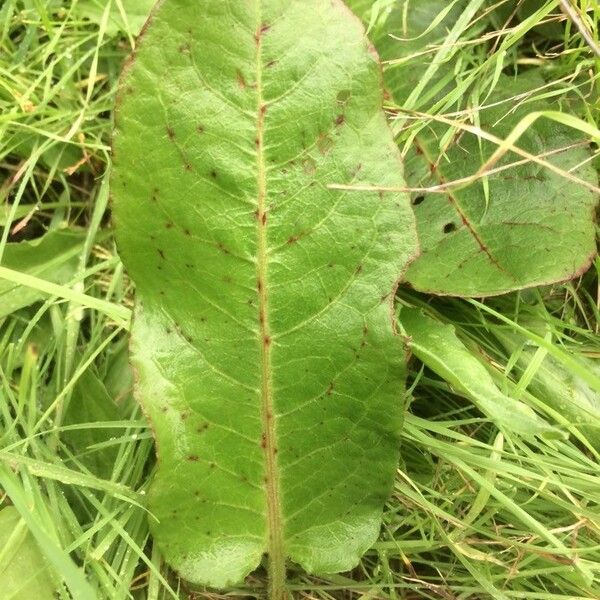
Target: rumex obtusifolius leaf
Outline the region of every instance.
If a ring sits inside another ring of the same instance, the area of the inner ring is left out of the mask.
[[[587,271],[596,253],[594,214],[598,201],[597,194],[584,186],[535,163],[523,161],[511,151],[495,165],[499,172],[486,178],[487,198],[483,179],[462,188],[448,190],[446,194],[428,193],[421,195],[415,209],[423,255],[409,269],[406,280],[417,289],[433,293],[469,296],[494,295],[531,286],[549,284],[574,278]],[[438,160],[435,139],[444,128],[434,125],[420,136],[406,162],[415,184],[427,188],[473,175],[498,146],[469,134],[463,135],[447,149],[446,156]],[[591,184],[597,184],[597,174],[589,164],[590,152],[580,132],[546,119],[539,119],[517,141],[518,147]],[[506,99],[518,98],[522,101],[529,91],[544,84],[533,72],[514,80],[504,75],[500,80],[500,89],[491,96],[489,103],[500,103],[481,112],[481,128],[503,140],[528,112],[549,110],[553,107],[546,101],[528,101],[510,111]]]
[[[449,136],[449,122],[423,116],[418,119],[428,124],[418,132],[406,155],[406,178],[410,187],[425,190],[412,194],[422,254],[408,269],[406,281],[419,291],[442,295],[485,296],[572,279],[586,271],[596,253],[594,214],[598,203],[597,174],[590,163],[589,141],[579,131],[543,117],[529,126],[515,146],[563,171],[563,175],[510,151],[493,166],[495,173],[458,186],[452,184],[475,175],[497,148],[496,144],[457,126]],[[452,120],[459,124],[474,125],[502,140],[530,113],[560,109],[555,97],[546,97],[553,87],[545,82],[542,70],[532,69],[513,77],[501,73],[492,91],[481,83],[492,76],[481,70],[475,79],[461,68],[462,83],[456,80],[456,59],[440,59],[437,54],[448,47],[448,34],[471,3],[460,1],[452,4],[439,0],[417,3],[404,0],[380,5],[371,0],[349,0],[350,6],[368,23],[373,10],[379,15],[369,35],[386,64],[385,85],[403,117],[408,99],[414,100],[407,108],[439,114],[444,101],[454,96],[454,101],[446,106]],[[434,68],[422,94],[415,100],[413,94],[427,70]],[[470,113],[477,114],[477,120],[465,118]],[[572,106],[566,112],[576,112]]]
[[[383,503],[390,492],[397,462],[405,363],[404,348],[393,327],[393,296],[399,278],[417,249],[414,219],[407,196],[399,193],[357,192],[329,188],[329,184],[403,186],[400,158],[383,113],[380,67],[359,22],[341,2],[285,0],[209,1],[165,0],[154,12],[121,82],[114,140],[114,166],[111,185],[119,250],[138,291],[131,344],[138,396],[154,428],[160,465],[149,495],[153,533],[168,562],[186,579],[217,587],[239,582],[269,554],[273,597],[281,593],[286,558],[310,571],[331,572],[352,568],[378,535]]]

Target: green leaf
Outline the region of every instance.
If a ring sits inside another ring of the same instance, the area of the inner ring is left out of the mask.
[[[466,347],[458,337],[453,326],[443,324],[429,316],[419,309],[402,307],[400,311],[400,323],[409,338],[409,347],[413,354],[429,368],[450,384],[455,391],[469,399],[502,430],[526,436],[543,435],[547,437],[565,437],[558,429],[550,425],[525,404],[502,393],[497,387],[488,371]]]
[[[428,0],[424,2],[415,2],[411,0],[349,0],[348,4],[362,19],[365,24],[370,24],[369,37],[375,46],[384,64],[385,85],[399,105],[404,106],[407,100],[420,83],[426,71],[431,69],[426,86],[410,108],[421,108],[442,97],[456,84],[454,73],[455,62],[443,54],[451,56],[459,47],[448,43],[446,39],[449,32],[459,19],[467,4],[466,0]],[[436,59],[437,53],[441,50],[443,55]]]
[[[392,306],[396,282],[417,248],[413,217],[405,194],[340,191],[329,184],[403,186],[400,157],[383,115],[380,70],[358,20],[339,2],[272,0],[261,2],[166,0],[155,13],[123,78],[117,111],[112,192],[120,253],[137,287],[137,306],[132,333],[132,360],[137,373],[137,393],[153,425],[158,443],[159,469],[149,495],[153,532],[168,562],[186,579],[218,587],[240,581],[258,565],[264,552],[269,553],[273,598],[281,597],[286,556],[309,571],[332,572],[352,568],[378,535],[383,504],[390,492],[397,462],[405,364],[404,347],[394,331]]]
[[[90,423],[90,428],[68,430],[64,432],[62,436],[75,452],[81,454],[80,460],[95,475],[103,479],[110,479],[118,451],[117,445],[97,449],[91,448],[97,444],[108,441],[121,433],[121,429],[93,428],[92,423],[118,421],[122,416],[121,412],[98,377],[88,369],[80,377],[73,391],[64,420],[64,425],[73,425],[81,423]]]
[[[115,35],[121,32],[127,32],[137,35],[140,31],[145,22],[152,7],[155,3],[155,0],[113,0],[106,28],[108,35]],[[101,23],[103,14],[107,3],[100,0],[82,0],[76,4],[75,10],[77,15],[99,25]],[[122,7],[127,20],[123,19],[123,14],[120,9],[120,4]]]
[[[56,284],[64,284],[71,280],[75,275],[78,263],[78,257],[83,247],[85,237],[84,233],[66,230],[58,230],[47,233],[42,237],[32,241],[6,244],[1,262],[2,267],[8,268],[25,274],[37,277]],[[45,294],[31,287],[26,287],[5,279],[0,279],[0,318],[8,315],[19,309],[45,298]]]
[[[413,201],[423,255],[409,268],[407,279],[416,289],[433,293],[469,296],[493,295],[530,286],[547,284],[574,278],[587,270],[596,253],[594,217],[597,195],[582,185],[533,162],[525,162],[463,186],[446,189],[442,192],[414,193]],[[433,125],[419,137],[405,164],[410,185],[427,189],[474,175],[496,149],[496,145],[469,133],[460,136],[460,143],[452,143],[441,159],[438,143],[445,125]],[[590,152],[581,134],[575,130],[547,119],[539,119],[530,126],[517,142],[520,148],[591,184],[597,184],[597,175],[589,164]],[[480,128],[502,139],[506,137],[526,114],[551,109],[550,101],[540,100],[522,104],[513,110],[514,100],[544,82],[530,73],[527,77],[512,79],[506,76],[500,78],[497,91],[488,99],[488,104],[503,103],[480,112]],[[509,152],[493,168],[501,168],[523,159]]]
[[[600,450],[600,401],[599,390],[583,379],[556,357],[548,354],[545,350],[534,345],[523,345],[523,336],[511,334],[508,330],[494,332],[496,336],[509,353],[518,353],[514,369],[521,377],[539,359],[539,363],[526,387],[531,392],[544,403],[550,406],[569,421],[569,423],[580,429],[595,448]],[[597,362],[589,359],[579,353],[571,355],[583,369],[600,376],[600,368]]]
[[[41,553],[34,538],[30,534],[25,523],[21,518],[17,510],[10,505],[0,510],[0,589],[3,600],[52,600],[57,586],[51,577],[47,562]]]
[[[458,185],[447,185],[474,176],[497,148],[497,144],[459,128],[447,135],[451,121],[439,122],[434,117],[416,137],[407,157],[405,174],[410,187],[424,189],[412,194],[422,254],[409,268],[406,279],[416,289],[430,293],[463,296],[483,296],[575,278],[589,267],[596,251],[594,213],[598,198],[592,187],[598,184],[597,175],[590,163],[590,151],[581,132],[546,118],[536,120],[516,143],[518,147],[571,174],[570,179],[532,161],[506,168],[524,158],[509,152],[493,168],[502,170],[487,177],[477,177]],[[459,87],[454,72],[460,53],[452,43],[455,24],[476,8],[477,2],[434,0],[423,2],[399,1],[386,11],[378,0],[351,0],[350,4],[367,24],[375,12],[379,15],[369,35],[385,62],[385,85],[400,109],[424,109]],[[499,139],[505,139],[525,116],[532,112],[556,110],[555,98],[531,100],[544,81],[538,72],[531,70],[516,78],[501,75],[489,97],[486,89],[478,90],[474,97],[481,105],[475,125]],[[485,75],[485,70],[469,87],[473,92]],[[427,85],[415,96],[425,77]],[[587,188],[572,177],[589,184]],[[465,92],[457,97],[471,98]]]

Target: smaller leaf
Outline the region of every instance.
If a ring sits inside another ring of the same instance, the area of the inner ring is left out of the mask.
[[[555,171],[510,152],[492,166],[499,170],[486,177],[473,177],[494,153],[498,146],[480,135],[449,127],[449,123],[432,118],[430,123],[420,129],[407,155],[405,174],[409,187],[424,189],[412,195],[422,253],[407,271],[406,280],[417,290],[434,294],[478,297],[500,294],[519,289],[573,279],[588,269],[595,252],[594,212],[598,199],[593,190],[598,183],[597,174],[589,163],[591,155],[583,133],[543,117],[532,124],[518,140],[517,147],[552,165]],[[375,21],[368,33],[385,64],[384,81],[390,95],[402,112],[408,109],[426,110],[442,100],[445,107],[457,102],[456,107],[471,111],[463,99],[480,105],[477,121],[467,123],[504,140],[529,113],[556,111],[557,98],[535,98],[546,84],[539,71],[530,70],[517,77],[500,76],[489,96],[485,81],[491,75],[479,67],[477,78],[457,67],[460,49],[452,41],[461,29],[463,42],[487,22],[482,17],[470,25],[479,3],[475,0],[412,2],[400,0],[391,7],[377,0],[349,0],[350,5],[366,24]],[[528,16],[540,7],[528,1],[523,8]],[[457,80],[456,71],[462,72],[463,82]],[[572,106],[567,112],[577,114]]]
[[[104,385],[89,369],[82,374],[75,388],[65,416],[65,425],[71,425],[83,423],[105,422],[116,421],[122,417],[119,408],[109,395]],[[114,463],[118,452],[117,446],[110,446],[95,450],[90,447],[108,441],[113,437],[121,433],[122,429],[96,428],[89,428],[64,431],[63,438],[80,457],[81,462],[90,469],[92,473],[103,479],[109,479],[112,472]]]
[[[134,35],[138,35],[144,24],[152,7],[155,3],[155,0],[121,0],[121,2],[113,1],[107,25],[107,33],[110,35],[115,35],[121,32],[128,32]],[[107,3],[99,0],[83,0],[76,5],[76,10],[78,15],[83,18],[88,19],[93,23],[100,24]],[[121,3],[127,18],[127,24],[124,20],[119,7]]]
[[[12,505],[0,510],[0,596],[5,600],[53,600],[56,586],[51,575],[46,561],[39,549],[35,540],[28,531],[26,524],[22,521],[18,512]]]
[[[594,215],[598,199],[596,194],[582,185],[533,162],[528,162],[509,152],[493,167],[500,170],[486,179],[480,178],[460,187],[447,187],[443,193],[428,191],[414,195],[413,202],[423,254],[408,268],[407,281],[418,290],[431,293],[473,297],[499,294],[518,289],[573,279],[585,271],[596,253]],[[465,132],[445,150],[444,156],[440,157],[439,142],[448,126],[434,124],[419,135],[406,163],[406,174],[410,185],[428,190],[473,176],[498,147],[494,144]],[[597,175],[589,163],[590,153],[581,132],[542,117],[534,122],[520,138],[517,146],[591,185],[597,184]],[[543,83],[542,77],[530,73],[515,79],[503,76],[488,103],[498,105],[480,112],[481,128],[504,140],[528,113],[553,109],[550,101],[542,100],[522,104],[512,111],[512,105]]]
[[[513,432],[526,437],[541,435],[545,437],[564,437],[561,431],[549,424],[525,404],[507,396],[499,390],[485,367],[478,361],[457,336],[453,326],[443,324],[428,316],[418,309],[401,307],[399,322],[409,337],[409,346],[415,356],[434,372],[448,382],[456,392],[470,400],[501,429],[507,432]]]
[[[597,390],[564,365],[560,360],[553,356],[546,354],[526,389],[532,393],[543,402],[557,411],[582,432],[593,446],[600,451],[600,397]],[[537,352],[541,350],[535,346],[522,347],[522,337],[505,332],[501,335],[497,331],[496,336],[509,353],[520,350],[515,367],[517,373],[522,374],[532,362]],[[600,375],[600,368],[597,363],[582,356],[576,356],[575,359],[582,364],[583,368]]]
[[[60,230],[47,233],[42,237],[32,241],[7,244],[0,264],[4,267],[58,284],[62,284],[71,280],[77,271],[78,257],[82,249],[86,234],[69,230]],[[0,318],[6,316],[19,309],[30,305],[44,298],[45,294],[31,287],[25,287],[13,282],[0,278]]]

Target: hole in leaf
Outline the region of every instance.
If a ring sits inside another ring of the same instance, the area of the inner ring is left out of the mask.
[[[412,201],[412,205],[415,206],[419,205],[420,204],[424,201],[425,197],[424,195],[418,195],[420,196],[416,196]]]
[[[455,223],[450,222],[450,223],[445,224],[443,228],[443,232],[447,234],[448,233],[450,233],[456,230],[456,226]]]

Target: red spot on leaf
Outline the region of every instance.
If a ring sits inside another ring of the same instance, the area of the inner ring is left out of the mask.
[[[237,71],[236,69],[236,77],[238,85],[241,89],[245,89],[247,86],[243,73],[238,69]]]
[[[230,251],[224,246],[222,242],[218,242],[217,246],[221,252],[222,252],[225,254],[230,254]]]

